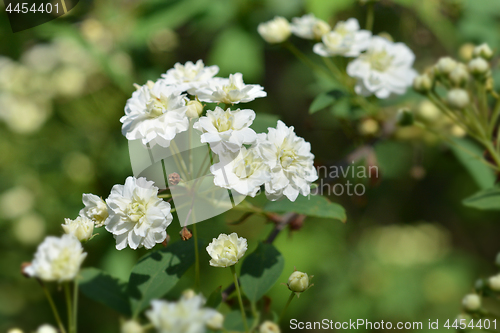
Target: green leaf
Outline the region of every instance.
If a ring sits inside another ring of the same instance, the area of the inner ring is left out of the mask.
[[[134,267],[131,273],[127,290],[130,298],[132,312],[134,316],[138,315],[141,311],[148,307],[151,300],[155,298],[160,298],[172,289],[183,275],[194,262],[195,258],[194,249],[194,243],[191,241],[178,241],[163,249],[154,252],[143,257]]]
[[[380,174],[384,177],[390,179],[396,179],[408,175],[409,172],[413,163],[413,154],[411,145],[407,143],[391,141],[386,140],[384,141],[380,141],[374,145],[375,152],[380,170]]]
[[[80,271],[81,278],[79,280],[79,288],[84,295],[93,300],[101,303],[109,307],[126,316],[130,316],[130,304],[125,289],[126,291],[127,284],[96,268],[85,268]]]
[[[347,98],[342,98],[339,100],[331,106],[330,111],[333,116],[337,118],[344,119],[349,118],[350,114],[351,106],[350,100]]]
[[[472,196],[463,200],[463,204],[468,207],[474,208],[482,210],[500,210],[500,188],[492,188],[480,191]]]
[[[216,288],[209,296],[206,303],[206,307],[213,308],[215,308],[214,309],[218,307],[222,301],[222,286],[220,286]]]
[[[233,332],[244,332],[245,330],[241,313],[239,310],[235,310],[230,312],[225,316],[224,321],[224,327],[226,331]],[[253,318],[248,316],[248,313],[247,315],[247,321],[248,327],[252,327],[252,324]]]
[[[493,187],[495,180],[494,171],[482,162],[483,158],[482,159],[483,152],[479,146],[469,140],[466,139],[454,138],[456,145],[449,145],[452,151],[461,164],[465,167],[480,189],[484,190]]]
[[[342,92],[338,90],[333,90],[328,92],[320,94],[315,98],[311,104],[309,109],[309,113],[312,114],[325,108],[332,105],[333,103],[343,96]]]
[[[318,195],[312,195],[307,197],[301,196],[298,197],[294,203],[286,199],[267,203],[263,210],[270,212],[284,213],[285,212],[294,212],[300,214],[304,214],[308,216],[311,216],[338,220],[342,222],[346,222],[346,214],[344,208],[338,204],[331,202],[325,197]]]
[[[263,243],[259,243],[257,249],[252,253],[246,257],[242,264],[240,275],[240,282],[243,290],[250,301],[257,302],[265,293],[271,289],[279,278],[284,268],[284,259],[280,252],[271,244]]]

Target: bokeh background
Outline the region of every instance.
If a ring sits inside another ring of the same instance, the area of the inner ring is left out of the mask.
[[[393,119],[399,106],[405,105],[416,111],[421,106],[421,97],[414,93],[384,103],[383,116],[345,121],[335,116],[335,110],[308,114],[309,105],[317,94],[330,88],[283,48],[266,45],[256,31],[258,24],[279,15],[290,18],[310,12],[331,23],[353,16],[364,22],[367,9],[354,0],[178,0],[81,1],[68,15],[31,29],[13,34],[4,11],[0,15],[0,279],[0,332],[16,326],[30,333],[43,323],[53,323],[52,316],[38,284],[20,275],[20,263],[30,261],[37,246],[47,234],[60,235],[64,217],[75,218],[82,206],[81,193],[94,193],[106,198],[113,184],[122,184],[131,171],[126,138],[121,135],[119,122],[126,100],[134,90],[133,84],[156,79],[177,62],[204,60],[206,64],[220,66],[220,76],[241,71],[246,82],[264,85],[269,97],[247,104],[261,117],[280,119],[295,127],[298,134],[311,142],[318,165],[334,165],[363,145],[376,152],[380,178],[366,183],[367,189],[364,196],[331,196],[345,207],[349,218],[345,225],[337,221],[307,218],[300,230],[282,232],[275,243],[287,262],[281,281],[285,282],[294,267],[314,275],[314,287],[293,302],[286,316],[303,321],[365,319],[376,321],[420,321],[453,319],[461,310],[460,299],[472,289],[475,280],[495,273],[494,259],[500,248],[498,215],[462,207],[461,200],[479,190],[483,180],[472,177],[449,147],[430,134],[412,130],[379,137],[374,135],[387,119]],[[500,47],[500,2],[496,0],[382,0],[375,7],[374,33],[387,32],[397,41],[406,42],[415,53],[418,71],[434,63],[440,56],[467,57],[465,44],[488,42],[494,50]],[[145,251],[115,250],[113,237],[103,230],[87,247],[89,254],[84,266],[96,266],[119,278],[127,280],[131,267]],[[222,232],[235,231],[251,240],[251,250],[273,227],[262,218],[253,218],[238,226],[227,225],[240,216],[232,212],[198,224],[202,238],[209,240]],[[80,332],[118,332],[118,314],[81,296]],[[207,254],[202,255],[203,290],[207,296],[217,285],[227,286],[232,281],[228,272],[209,267]],[[271,309],[279,312],[289,296],[285,286],[277,285],[269,293]],[[314,60],[309,42],[291,39]],[[187,280],[168,296],[174,298],[191,283],[192,269]],[[169,232],[173,241],[178,241],[179,223],[175,218]],[[53,286],[57,301],[63,311],[63,296]]]

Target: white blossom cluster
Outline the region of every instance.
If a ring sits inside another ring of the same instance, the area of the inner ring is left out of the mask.
[[[267,95],[260,85],[252,84],[245,84],[241,73],[232,74],[227,78],[215,77],[219,70],[218,66],[205,66],[201,59],[195,63],[189,62],[183,65],[178,63],[155,82],[149,82],[138,88],[127,102],[125,109],[125,116],[121,117],[123,135],[130,140],[140,140],[144,146],[150,148],[156,145],[167,148],[176,135],[187,130],[192,126],[200,133],[200,142],[209,144],[211,149],[219,158],[219,162],[211,166],[215,186],[233,190],[243,195],[255,196],[263,185],[269,200],[276,200],[284,196],[294,202],[299,194],[309,195],[311,182],[317,180],[317,174],[313,164],[314,156],[310,151],[310,144],[295,134],[293,127],[288,127],[279,120],[277,128],[269,128],[269,133],[257,134],[251,127],[256,115],[253,110],[241,108],[233,109],[235,104],[246,103]],[[203,107],[200,102],[224,104],[224,107],[217,106],[203,114]]]
[[[313,47],[313,52],[322,57],[340,56],[354,59],[347,65],[347,74],[357,80],[355,88],[356,93],[365,96],[373,95],[384,100],[393,94],[404,94],[417,75],[416,71],[412,68],[415,57],[412,51],[403,43],[395,43],[379,36],[372,36],[371,31],[360,29],[358,21],[354,18],[337,22],[333,28],[326,22],[317,18],[312,13],[299,17],[293,18],[291,24],[284,17],[277,17],[268,22],[261,23],[258,28],[259,33],[266,42],[273,43],[283,43],[293,34],[300,38],[318,41]]]

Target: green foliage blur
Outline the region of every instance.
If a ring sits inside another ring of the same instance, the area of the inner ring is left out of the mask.
[[[93,193],[106,198],[113,184],[122,184],[131,173],[127,141],[120,132],[124,104],[134,90],[133,84],[154,80],[176,63],[203,59],[206,64],[220,66],[219,77],[241,71],[246,83],[261,83],[269,95],[248,105],[260,116],[266,113],[295,126],[296,132],[310,142],[318,165],[334,165],[369,141],[379,165],[379,179],[370,179],[364,196],[330,195],[330,199],[343,205],[348,213],[345,225],[328,219],[306,218],[300,230],[284,230],[274,243],[285,257],[285,269],[279,281],[285,282],[295,267],[314,276],[314,287],[292,302],[286,317],[306,321],[364,319],[375,321],[421,321],[454,319],[460,312],[461,298],[472,289],[475,279],[495,274],[494,257],[500,251],[498,214],[465,207],[460,202],[494,180],[492,176],[471,176],[457,154],[438,139],[422,132],[379,138],[375,142],[359,127],[348,125],[330,109],[308,114],[311,101],[330,88],[283,48],[267,45],[257,33],[257,25],[279,14],[289,19],[310,12],[330,23],[356,16],[363,26],[367,9],[353,0],[178,0],[118,1],[81,1],[69,14],[35,28],[12,34],[6,15],[0,14],[0,271],[0,333],[17,326],[30,333],[43,323],[55,323],[38,283],[20,275],[20,264],[31,261],[34,251],[46,235],[61,235],[63,218],[75,218],[82,207],[81,193]],[[374,33],[386,32],[415,51],[417,70],[422,70],[444,55],[460,58],[463,44],[488,42],[493,49],[500,49],[499,0],[383,0],[375,5]],[[134,263],[147,251],[116,250],[113,237],[101,228],[87,247],[89,254],[83,265],[99,267],[115,277],[126,280]],[[250,240],[249,254],[274,226],[257,216],[239,225],[227,225],[240,217],[241,213],[231,212],[199,224],[199,232],[206,243],[222,232],[234,231]],[[81,296],[79,326],[80,332],[118,332],[120,315]],[[228,271],[208,266],[208,253],[201,252],[202,289],[206,297],[218,286],[227,287],[232,280]],[[268,294],[272,311],[280,312],[290,294],[285,286],[275,285]],[[192,284],[193,268],[168,297],[174,299]],[[410,91],[397,102],[414,109],[421,103],[421,97]],[[180,240],[176,216],[168,231],[172,242]],[[398,109],[389,106],[377,123],[394,118]],[[313,58],[311,45],[297,39],[293,42]],[[64,313],[62,294],[53,287],[60,310]]]

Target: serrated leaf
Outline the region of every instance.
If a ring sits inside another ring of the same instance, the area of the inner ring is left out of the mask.
[[[468,207],[474,208],[482,210],[500,210],[500,188],[492,188],[480,191],[472,196],[463,200],[463,204]]]
[[[205,306],[210,308],[214,308],[214,309],[218,307],[222,301],[222,286],[219,286],[210,294],[205,305]]]
[[[343,96],[342,92],[338,90],[333,90],[328,92],[322,93],[317,96],[316,97],[311,104],[309,109],[309,113],[312,114],[325,108],[332,105],[336,101]]]
[[[479,187],[479,188],[484,190],[493,187],[495,180],[494,171],[482,162],[483,151],[474,143],[466,139],[454,138],[456,145],[450,145],[451,150],[459,161],[466,169]]]
[[[278,201],[270,202],[265,206],[264,210],[270,212],[284,213],[285,212],[293,212],[304,215],[338,220],[342,222],[346,222],[346,214],[344,208],[339,204],[331,202],[325,197],[318,195],[312,195],[307,197],[301,196],[298,197],[294,203],[286,199]]]
[[[260,242],[256,250],[245,258],[242,265],[240,275],[240,281],[243,291],[250,301],[257,302],[268,291],[273,287],[279,278],[284,268],[284,259],[280,252],[271,244],[263,243]]]
[[[178,241],[163,249],[154,252],[143,257],[134,267],[130,276],[127,291],[130,298],[132,313],[135,316],[148,307],[151,300],[156,298],[160,298],[173,288],[179,280],[182,275],[193,265],[195,260],[194,245],[193,241]]]
[[[130,306],[128,297],[126,291],[127,283],[119,280],[104,272],[96,268],[86,268],[81,270],[80,275],[81,277],[78,281],[80,290],[84,295],[93,300],[101,303],[126,316],[130,316]]]

